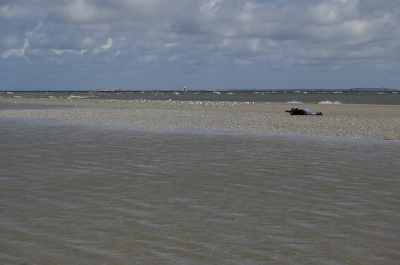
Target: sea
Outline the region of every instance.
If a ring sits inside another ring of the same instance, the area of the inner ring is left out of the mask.
[[[75,91],[0,91],[0,98],[52,98],[75,99],[121,100],[167,100],[190,101],[218,101],[267,103],[268,102],[280,102],[314,104],[369,104],[396,105],[400,105],[400,90],[366,90],[358,89],[356,90],[321,90],[317,91],[313,90],[298,90],[282,91],[266,90],[256,91],[246,90],[240,91],[236,90],[232,91],[207,91],[203,90],[197,91],[187,90],[183,91],[179,90],[173,91],[124,91],[115,90]]]
[[[0,118],[0,264],[24,265],[71,264],[400,264],[400,141],[394,141],[306,136],[292,136],[255,133],[202,130],[137,128],[130,126],[113,126],[106,124],[70,124],[62,121],[18,118]],[[297,93],[303,98],[281,95],[285,101],[303,101],[345,102],[355,94],[333,94],[328,97],[307,97],[307,93]],[[49,108],[49,106],[0,103],[0,109]],[[64,92],[66,96],[91,96],[86,94]],[[162,94],[168,98],[178,96],[174,92]],[[387,95],[394,103],[398,94]],[[210,93],[209,100],[222,94]],[[22,95],[2,93],[2,97]],[[383,95],[375,93],[369,100]],[[121,96],[111,93],[111,97],[117,98]],[[49,96],[61,96],[56,93]]]

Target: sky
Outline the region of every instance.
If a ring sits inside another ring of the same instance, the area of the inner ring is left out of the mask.
[[[258,90],[378,88],[382,87],[400,89],[400,0],[394,0],[163,0],[0,0],[0,90],[91,90],[103,88],[113,88],[135,90],[179,90],[185,87],[189,90]]]

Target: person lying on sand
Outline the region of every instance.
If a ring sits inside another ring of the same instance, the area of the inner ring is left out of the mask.
[[[290,110],[285,111],[288,112],[289,112],[290,115],[323,115],[322,112],[312,113],[309,109],[305,108],[303,109],[293,108]]]

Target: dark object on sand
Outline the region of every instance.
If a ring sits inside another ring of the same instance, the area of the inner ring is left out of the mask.
[[[309,109],[305,108],[303,109],[293,108],[290,110],[286,110],[287,113],[288,111],[290,115],[323,115],[322,112],[312,113]]]

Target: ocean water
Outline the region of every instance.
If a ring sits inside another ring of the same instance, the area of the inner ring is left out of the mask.
[[[158,130],[102,125],[69,125],[50,120],[0,119],[0,264],[259,264],[397,264],[400,260],[400,141],[364,140],[188,130]]]
[[[53,98],[76,99],[97,99],[102,100],[106,99],[113,100],[171,100],[194,101],[220,101],[243,102],[280,102],[314,104],[372,104],[395,105],[400,104],[400,95],[399,91],[358,91],[354,92],[342,91],[269,91],[233,91],[189,91],[185,93],[182,91],[116,91],[112,92],[92,91],[53,91],[31,92],[27,91],[19,92],[5,92],[0,91],[0,98],[14,98],[17,100],[20,98]]]

